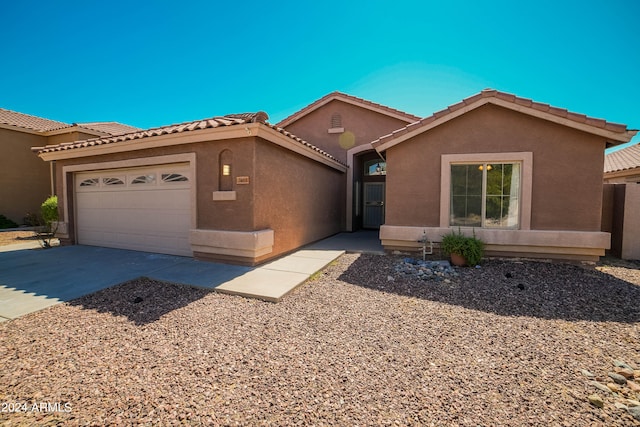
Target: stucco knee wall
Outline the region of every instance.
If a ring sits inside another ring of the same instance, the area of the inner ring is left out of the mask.
[[[605,254],[605,250],[610,248],[610,233],[601,232],[563,231],[535,230],[512,230],[478,229],[462,228],[462,233],[470,236],[474,235],[485,243],[485,253],[489,256],[504,256],[588,260],[594,261]],[[454,228],[440,227],[390,226],[385,225],[380,228],[380,238],[386,250],[415,250],[415,243],[426,235],[427,239],[436,243],[441,242],[443,236],[451,232]]]
[[[274,238],[274,231],[269,229],[248,232],[219,230],[211,230],[195,229],[190,231],[190,243],[195,257],[200,259],[211,260],[229,261],[241,264],[254,265],[273,252]]]

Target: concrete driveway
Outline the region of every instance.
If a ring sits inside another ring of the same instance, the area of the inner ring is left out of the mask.
[[[144,276],[155,279],[204,287],[213,288],[249,272],[252,268],[197,261],[192,258],[89,246],[67,246],[44,250],[19,250],[0,253],[0,321],[14,318],[64,301],[68,301],[129,280]]]
[[[69,301],[114,285],[141,277],[213,289],[222,292],[273,301],[277,301],[312,275],[343,254],[344,250],[318,249],[307,248],[258,267],[249,267],[199,261],[192,258],[109,248],[75,245],[42,250],[24,249],[0,252],[0,322],[13,319],[64,301]]]

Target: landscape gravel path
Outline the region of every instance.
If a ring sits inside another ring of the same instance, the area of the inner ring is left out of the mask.
[[[140,278],[0,325],[0,396],[2,425],[373,425],[480,426],[640,426],[631,413],[640,394],[621,384],[617,392],[606,391],[615,362],[623,361],[638,370],[640,358],[640,265],[634,263],[593,267],[557,263],[491,260],[476,269],[455,269],[459,275],[426,280],[397,270],[401,257],[346,254],[277,304]]]

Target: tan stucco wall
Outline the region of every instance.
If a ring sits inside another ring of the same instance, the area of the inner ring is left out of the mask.
[[[328,152],[343,162],[347,161],[346,151],[355,146],[369,143],[381,136],[389,134],[395,130],[405,126],[409,123],[374,111],[337,100],[332,100],[286,127],[288,131]],[[331,133],[327,132],[331,126],[331,118],[334,113],[340,114],[344,133]],[[354,137],[354,145],[342,147],[340,143],[340,137],[344,140],[350,131]]]
[[[58,161],[58,189],[62,222],[69,222],[69,237],[63,243],[74,243],[73,206],[68,206],[69,219],[64,216],[63,168],[78,170],[79,165],[117,162],[173,156],[184,153],[195,153],[196,173],[196,219],[192,239],[197,257],[202,258],[253,264],[293,250],[305,244],[339,232],[344,221],[344,173],[257,137],[248,137],[239,139],[202,142]],[[233,189],[225,193],[219,192],[219,156],[224,149],[232,152]],[[258,240],[252,247],[253,232],[259,232],[257,236],[267,236],[274,241],[266,246]],[[73,196],[72,174],[68,173],[68,196]],[[235,182],[237,177],[248,177],[248,185]],[[231,250],[221,247],[227,239]]]
[[[640,215],[637,214],[640,209],[640,183],[613,184],[607,183],[604,185],[603,208],[603,231],[607,231],[611,233],[611,253],[623,259],[640,260]]]
[[[275,231],[274,254],[280,254],[339,232],[344,222],[345,174],[336,170],[264,141],[258,141],[256,146],[255,193],[255,229],[271,229]]]
[[[440,196],[441,158],[442,154],[525,152],[533,152],[533,179],[531,221],[531,230],[554,230],[599,231],[601,226],[602,176],[605,143],[601,138],[497,106],[486,105],[390,148],[387,152],[387,201],[386,224],[437,227],[440,223]]]
[[[64,200],[62,172],[64,167],[74,165],[114,162],[118,161],[136,159],[148,159],[156,157],[173,155],[188,152],[196,153],[196,192],[198,203],[196,208],[197,228],[210,229],[224,229],[242,231],[253,230],[253,217],[250,209],[246,209],[252,202],[252,188],[248,186],[239,186],[235,188],[237,200],[230,202],[222,201],[213,201],[213,192],[218,190],[218,160],[220,152],[230,148],[233,152],[233,176],[251,175],[253,168],[253,138],[245,138],[241,140],[227,140],[197,143],[110,154],[57,161],[57,189],[62,219],[66,221],[62,211]]]
[[[31,151],[31,146],[41,146],[46,144],[46,137],[7,129],[0,129],[0,143],[3,153],[0,157],[0,213],[19,224],[23,223],[24,218],[28,212],[39,213],[41,203],[51,194],[50,181],[50,170],[49,163],[41,160]]]
[[[626,184],[624,204],[624,219],[621,254],[621,258],[625,259],[640,260],[640,215],[637,214],[640,210],[640,184],[632,183]]]

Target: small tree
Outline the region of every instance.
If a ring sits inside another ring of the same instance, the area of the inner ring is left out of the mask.
[[[51,248],[51,241],[57,232],[59,215],[58,214],[58,201],[57,196],[50,196],[41,204],[41,214],[44,224],[44,228],[37,233],[38,238],[42,241],[42,246],[45,248]]]

